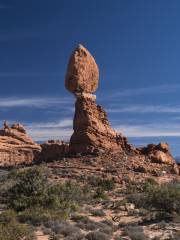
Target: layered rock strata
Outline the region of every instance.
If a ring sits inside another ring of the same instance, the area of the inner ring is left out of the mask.
[[[0,130],[0,166],[14,166],[20,164],[29,164],[39,157],[39,154],[41,150],[41,147],[37,144],[28,136],[24,127],[20,124],[14,124],[10,126],[5,122],[3,127],[4,128]]]

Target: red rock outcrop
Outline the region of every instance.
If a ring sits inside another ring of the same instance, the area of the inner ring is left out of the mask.
[[[36,144],[27,134],[25,128],[20,124],[14,124],[10,127],[5,121],[3,129],[0,130],[0,166],[12,166],[25,163],[25,164],[29,164],[33,162],[38,156],[41,150],[41,149],[40,145]]]
[[[140,149],[140,152],[146,156],[150,159],[155,162],[160,163],[171,164],[169,165],[175,164],[175,160],[171,154],[169,147],[170,146],[166,143],[159,143],[158,145],[154,144],[150,144],[145,147]]]
[[[47,162],[47,161],[58,160],[61,158],[66,156],[69,152],[69,145],[64,142],[57,140],[49,140],[45,143],[41,144],[42,151],[41,152],[39,159],[40,160]]]
[[[75,95],[76,99],[75,109],[75,113],[73,125],[74,132],[70,140],[70,144],[69,148],[71,153],[96,153],[102,150],[122,150],[126,148],[130,150],[132,147],[128,143],[126,138],[120,134],[117,134],[111,127],[108,121],[106,112],[102,108],[102,107],[96,104],[96,96],[91,94],[97,89],[99,80],[99,72],[98,67],[94,59],[87,49],[81,45],[78,46],[73,53],[70,59],[65,80],[65,85],[67,89]]]

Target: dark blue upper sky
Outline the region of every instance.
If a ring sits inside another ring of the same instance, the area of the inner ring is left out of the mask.
[[[0,84],[0,120],[18,121],[24,123],[28,128],[31,135],[36,139],[57,138],[67,138],[71,133],[72,126],[73,106],[74,101],[72,95],[64,89],[64,77],[69,57],[73,49],[78,43],[82,43],[93,54],[100,69],[100,85],[97,92],[98,102],[107,109],[113,127],[131,137],[137,137],[134,141],[142,144],[146,142],[143,137],[152,137],[151,141],[167,140],[167,135],[175,155],[180,155],[178,140],[180,143],[180,104],[179,100],[180,82],[180,69],[179,65],[180,59],[180,0],[153,0],[149,1],[143,0],[60,0],[0,0]]]

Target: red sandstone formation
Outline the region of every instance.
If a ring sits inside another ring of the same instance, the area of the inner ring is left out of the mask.
[[[96,104],[96,96],[91,94],[97,90],[99,79],[99,72],[98,67],[94,59],[87,49],[82,46],[83,45],[79,45],[72,54],[68,66],[65,81],[65,85],[67,89],[75,95],[76,99],[75,109],[75,113],[73,125],[74,132],[70,139],[70,143],[69,147],[70,153],[81,153],[85,154],[90,153],[95,153],[102,152],[108,150],[112,151],[116,150],[120,152],[130,152],[137,156],[143,155],[147,157],[152,161],[159,162],[157,163],[176,164],[170,152],[168,144],[161,143],[157,145],[151,144],[144,148],[137,149],[133,147],[128,143],[127,138],[122,135],[114,131],[109,124],[106,112],[102,108],[102,107]]]
[[[14,124],[10,127],[5,121],[3,129],[0,130],[0,166],[12,166],[24,163],[27,164],[32,163],[32,161],[36,159],[41,151],[41,147],[32,140],[27,134],[25,129],[22,125],[18,124]]]
[[[67,89],[75,95],[76,99],[75,109],[75,113],[73,125],[74,132],[70,140],[70,153],[94,153],[98,152],[102,150],[122,150],[126,148],[130,151],[131,147],[127,142],[127,139],[121,134],[117,134],[111,127],[108,121],[106,112],[102,108],[102,107],[96,104],[96,97],[92,93],[96,90],[98,86],[99,76],[99,72],[98,67],[94,59],[87,49],[82,46],[83,45],[79,45],[75,50],[71,56],[68,66],[67,72],[65,80],[65,85]]]
[[[166,143],[160,143],[157,145],[153,144],[149,144],[148,146],[141,149],[140,150],[141,153],[146,156],[153,161],[159,163],[171,164],[175,164],[175,161],[173,157],[170,152],[169,145]]]
[[[48,162],[46,161],[58,160],[62,157],[66,156],[68,154],[69,150],[69,145],[61,141],[57,140],[50,140],[45,143],[41,144],[42,151],[41,152],[40,156],[40,160],[44,161]]]

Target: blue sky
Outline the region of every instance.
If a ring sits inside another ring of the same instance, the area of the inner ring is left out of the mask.
[[[72,132],[72,120],[74,109],[74,98],[64,87],[64,77],[69,57],[73,49],[78,43],[82,43],[93,54],[100,69],[100,83],[97,93],[97,102],[103,106],[108,112],[109,118],[114,128],[128,136],[133,143],[142,145],[150,142],[169,141],[174,155],[180,155],[180,103],[179,99],[180,85],[180,0],[153,0],[149,1],[143,0],[75,0],[33,0],[29,1],[19,0],[0,0],[0,97],[0,122],[6,119],[10,122],[21,122],[26,126],[30,134],[37,140],[45,140],[49,138],[68,139]]]

